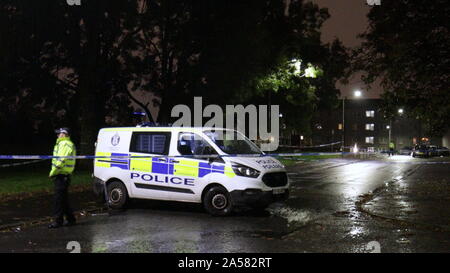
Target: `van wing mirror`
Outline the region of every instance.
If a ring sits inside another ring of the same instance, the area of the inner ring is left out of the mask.
[[[178,148],[178,152],[179,150],[180,154],[185,155],[191,155],[193,154],[191,150],[190,146],[186,145],[179,145]]]

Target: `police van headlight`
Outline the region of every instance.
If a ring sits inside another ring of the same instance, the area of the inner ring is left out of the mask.
[[[233,171],[234,171],[236,175],[247,177],[256,178],[258,177],[260,173],[259,171],[244,165],[238,164],[234,164],[233,166],[232,164]]]

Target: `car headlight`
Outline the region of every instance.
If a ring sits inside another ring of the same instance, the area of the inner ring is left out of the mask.
[[[247,177],[256,178],[258,177],[260,173],[259,171],[244,165],[238,164],[234,164],[233,163],[232,168],[236,175]]]

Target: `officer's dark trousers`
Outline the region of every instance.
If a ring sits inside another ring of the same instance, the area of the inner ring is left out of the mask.
[[[74,222],[75,220],[72,209],[70,208],[68,196],[68,190],[70,183],[70,175],[58,175],[53,178],[54,182],[54,212],[55,222],[59,224],[63,224],[65,215],[68,222]]]

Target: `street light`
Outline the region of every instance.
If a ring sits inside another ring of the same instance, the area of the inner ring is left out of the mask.
[[[297,59],[293,59],[290,61],[290,65],[294,68],[294,75],[301,78],[305,77],[306,78],[317,78],[317,76],[320,76],[321,72],[322,71],[318,68],[314,67],[311,63],[307,63],[306,67],[302,75],[302,60]]]
[[[388,148],[391,142],[392,128],[392,117],[390,120],[390,125],[386,126],[386,130],[387,128],[389,131],[388,144]],[[404,109],[403,108],[399,108],[398,111],[397,111],[399,115],[402,115],[404,113]]]
[[[392,130],[391,132],[392,124],[392,119],[391,117],[390,124],[385,127],[389,130],[388,141],[388,149],[391,142],[391,134]]]
[[[300,59],[294,59],[296,58],[289,60],[288,65],[289,65],[294,68],[294,70],[293,75],[300,78],[316,78],[322,74],[322,70],[319,68],[314,67],[311,63],[307,63],[307,67],[304,69],[304,73],[302,75],[302,60]],[[272,91],[268,89],[268,112],[271,113],[271,95]],[[269,122],[268,126],[270,131],[271,127],[271,123]],[[282,117],[282,115],[279,116]]]
[[[344,96],[342,100],[342,132],[341,149],[343,153],[345,146],[345,99],[348,97]],[[358,98],[362,97],[362,91],[358,90],[355,90],[353,93],[354,97],[357,98]]]
[[[294,72],[295,75],[299,75],[301,72],[301,66],[302,62],[301,61],[297,59],[293,59],[291,62],[291,64],[294,68],[295,69]]]

